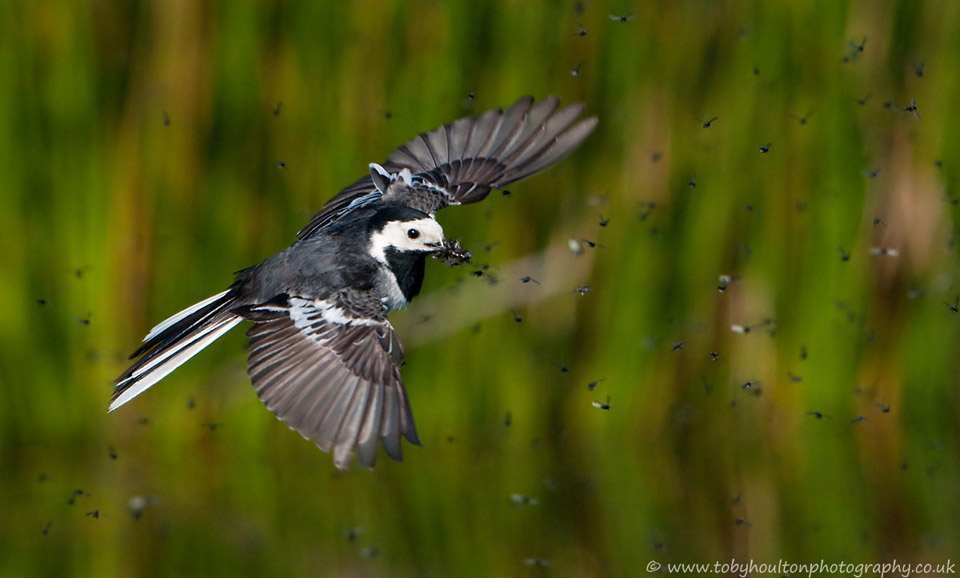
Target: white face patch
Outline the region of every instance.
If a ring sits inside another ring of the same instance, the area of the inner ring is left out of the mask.
[[[374,232],[370,239],[369,254],[380,263],[387,264],[385,253],[387,247],[392,247],[400,251],[420,251],[427,252],[435,250],[444,240],[443,230],[439,223],[432,217],[425,218],[412,221],[391,221],[384,226],[383,230]]]

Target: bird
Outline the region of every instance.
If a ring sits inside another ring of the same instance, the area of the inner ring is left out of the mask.
[[[526,95],[506,110],[492,109],[479,116],[462,118],[411,139],[391,153],[383,164],[369,163],[369,173],[331,198],[298,234],[293,244],[256,265],[239,271],[230,287],[173,315],[150,330],[130,359],[135,361],[116,378],[108,412],[112,412],[145,391],[237,325],[249,321],[247,372],[260,400],[279,419],[333,457],[336,468],[347,469],[355,457],[363,467],[373,469],[381,442],[387,457],[402,462],[401,436],[414,445],[421,446],[400,371],[404,358],[403,346],[387,317],[389,311],[404,308],[421,290],[428,254],[458,265],[470,256],[446,236],[434,213],[442,208],[481,202],[490,192],[538,173],[570,154],[596,129],[597,117],[582,118],[583,103],[562,106],[553,95],[538,102]]]

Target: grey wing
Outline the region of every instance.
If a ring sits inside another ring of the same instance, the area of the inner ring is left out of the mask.
[[[276,299],[265,305],[248,309],[244,316],[258,322],[248,331],[249,343],[248,371],[259,398],[276,416],[325,451],[332,451],[336,466],[342,469],[348,466],[355,452],[362,466],[374,467],[378,447],[381,439],[388,456],[397,461],[402,461],[401,435],[414,445],[420,444],[399,370],[403,360],[402,347],[392,327],[383,314],[376,316],[357,316],[352,307],[355,303],[341,295],[324,300],[295,297]]]
[[[477,202],[485,198],[491,189],[502,187],[530,176],[561,160],[578,147],[597,125],[596,116],[577,121],[584,110],[581,102],[559,109],[560,99],[551,96],[537,103],[528,95],[519,100],[505,112],[501,110],[491,110],[476,118],[463,118],[428,133],[419,135],[400,147],[389,156],[383,167],[390,171],[407,168],[415,175],[445,190],[447,194],[447,205]]]
[[[373,171],[331,199],[297,237],[303,237],[333,220],[339,212],[369,196],[391,200],[431,213],[446,206],[472,203],[484,199],[492,189],[502,187],[530,176],[561,160],[578,147],[597,125],[596,117],[581,119],[583,105],[579,103],[559,108],[560,100],[551,96],[537,103],[528,95],[519,100],[507,110],[490,110],[478,117],[463,118],[412,139],[389,155],[382,168],[394,178],[389,182],[375,183]]]

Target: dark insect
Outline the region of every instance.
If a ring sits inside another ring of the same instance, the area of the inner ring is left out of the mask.
[[[593,407],[603,410],[610,410],[611,405],[610,404],[610,396],[607,396],[606,403],[602,403],[597,401],[592,402]]]
[[[718,277],[719,283],[716,290],[720,293],[724,293],[728,287],[731,282],[735,280],[735,278],[729,275],[723,274]]]
[[[712,124],[715,121],[719,119],[716,116],[711,118],[708,120],[704,120],[699,118],[695,119],[698,120],[701,124],[703,129],[709,128]]]
[[[864,51],[866,40],[865,36],[860,44],[856,44],[855,42],[851,41],[848,42],[849,45],[853,50],[852,54],[843,57],[843,62],[848,63],[856,60],[859,56]]]
[[[626,23],[627,21],[631,20],[635,17],[633,13],[629,13],[625,15],[620,15],[613,13],[609,13],[609,19],[614,21],[618,21],[622,23]]]
[[[922,117],[919,115],[915,99],[911,99],[909,106],[903,108],[903,111],[913,113],[916,118],[919,119]]]
[[[600,382],[605,381],[605,378],[601,378],[590,382],[587,385],[589,391],[593,391],[597,386]]]
[[[945,302],[944,303],[949,309],[953,313],[960,313],[960,294],[955,299],[954,303],[952,304]]]
[[[641,212],[638,217],[642,221],[646,221],[652,212],[656,207],[656,203],[651,201],[649,202],[645,202],[640,205],[644,208]]]
[[[485,264],[480,269],[472,271],[471,274],[476,277],[485,279],[489,284],[495,284],[499,281],[497,279],[486,272],[489,268],[489,264]]]

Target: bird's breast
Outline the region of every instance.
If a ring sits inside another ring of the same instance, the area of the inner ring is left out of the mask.
[[[393,272],[388,268],[384,267],[378,274],[377,284],[381,295],[381,300],[387,309],[393,310],[405,308],[410,303],[400,286]]]

